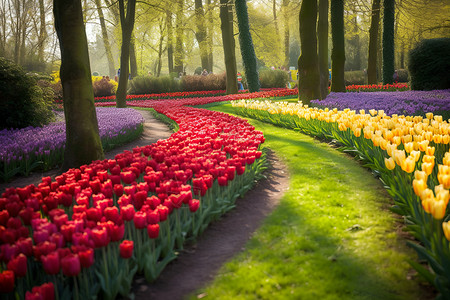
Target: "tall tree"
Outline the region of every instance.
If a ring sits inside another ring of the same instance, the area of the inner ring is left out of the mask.
[[[331,0],[331,18],[332,40],[332,51],[331,55],[332,65],[332,75],[331,92],[345,92],[344,68],[345,62],[345,50],[344,27],[344,0]]]
[[[109,76],[114,79],[115,71],[116,73],[115,68],[114,61],[113,57],[107,29],[104,16],[103,11],[101,4],[101,0],[95,0],[96,7],[97,9],[97,13],[99,17],[101,28],[102,37],[108,63]]]
[[[207,33],[205,23],[206,23],[202,0],[195,0],[195,9],[196,25],[197,29],[195,33],[196,38],[199,46],[200,54],[202,69],[206,69],[209,71],[211,71],[209,64],[208,50],[207,39]]]
[[[380,0],[373,0],[372,4],[371,15],[371,23],[369,31],[369,38],[368,61],[368,69],[367,67],[368,84],[378,84],[377,73],[377,52],[378,38],[380,15]]]
[[[46,14],[45,9],[44,0],[39,0],[39,9],[40,23],[40,27],[38,41],[38,58],[40,62],[44,62],[44,56],[45,42],[47,38],[46,21]]]
[[[175,36],[175,42],[174,65],[174,71],[178,73],[183,73],[184,69],[184,49],[183,45],[184,31],[184,0],[177,0],[176,24]]]
[[[290,32],[289,28],[290,24],[289,0],[283,0],[282,3],[282,9],[284,21],[284,64],[288,69],[290,65],[290,63],[289,65],[290,55]]]
[[[317,34],[318,32],[318,57],[319,61],[320,83],[320,99],[324,99],[327,97],[328,93],[329,72],[328,67],[328,9],[329,7],[328,0],[319,0],[319,16]]]
[[[273,18],[276,32],[276,36],[279,37],[279,29],[278,24],[277,13],[276,0],[272,0],[272,6]]]
[[[173,32],[172,17],[172,13],[170,9],[167,9],[166,12],[167,35],[167,45],[168,65],[168,69],[169,73],[170,73],[174,72],[173,47]]]
[[[105,15],[103,14],[103,10],[101,2],[101,0],[95,0],[95,5],[97,9],[98,18],[100,22],[100,26],[102,33],[103,45],[105,46],[106,58],[108,61],[108,65],[109,77],[110,75],[112,79],[116,73],[116,68],[114,65],[114,60],[112,54],[111,48],[111,44],[109,42],[108,31],[106,27],[105,19]]]
[[[82,9],[80,0],[54,0],[53,4],[54,10],[54,17],[55,27],[59,41],[61,53],[61,63],[60,76],[63,89],[64,107],[64,111],[66,122],[66,142],[64,158],[63,169],[81,166],[95,160],[103,158],[103,152],[100,139],[95,107],[90,68],[87,41],[85,29],[83,21]]]
[[[317,37],[316,33],[317,19],[317,0],[303,0],[301,6],[299,18],[301,49],[301,54],[298,60],[298,91],[299,99],[305,104],[309,104],[311,100],[318,99],[320,98],[320,82],[319,67],[317,47]]]
[[[135,38],[133,33],[132,33],[130,41],[130,72],[131,78],[133,78],[137,76],[138,74],[136,51]]]
[[[246,0],[235,0],[236,16],[237,16],[239,32],[239,37],[241,53],[246,77],[249,91],[251,92],[255,92],[259,91],[260,87],[259,77],[258,73],[256,55],[254,49],[251,35],[250,30]]]
[[[213,43],[214,27],[215,21],[213,15],[214,4],[213,1],[215,0],[206,0],[207,14],[206,12],[207,26],[207,37],[206,37],[208,49],[208,68],[206,69],[213,71]]]
[[[393,84],[394,64],[394,55],[395,57],[394,48],[394,33],[395,11],[395,0],[384,0],[383,3],[384,8],[383,15],[383,84]]]
[[[130,52],[131,36],[133,31],[135,18],[135,14],[136,0],[128,0],[125,15],[125,7],[124,0],[119,0],[120,21],[122,32],[122,40],[120,60],[120,73],[119,82],[116,94],[116,107],[121,108],[126,107],[126,102],[127,88],[129,72],[129,62]]]
[[[221,26],[223,46],[224,52],[224,56],[226,71],[226,90],[227,94],[235,94],[238,92],[237,83],[237,78],[236,76],[237,72],[235,50],[235,44],[233,28],[233,19],[232,4],[227,0],[220,0],[220,12]]]

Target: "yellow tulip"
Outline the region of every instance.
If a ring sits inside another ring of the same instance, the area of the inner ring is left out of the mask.
[[[436,201],[431,201],[431,213],[434,218],[438,220],[442,219],[444,218],[447,204],[444,201],[440,200],[434,200]]]
[[[450,197],[450,195],[449,190],[444,188],[441,184],[442,188],[439,192],[436,192],[436,200],[439,201],[443,201],[445,204],[446,205],[448,204]]]
[[[414,151],[416,150],[412,151],[411,150],[410,156],[414,157],[415,161],[418,162],[420,158],[421,154],[421,152],[419,151]]]
[[[442,144],[449,144],[450,140],[450,136],[447,134],[446,134],[442,136]]]
[[[356,137],[360,137],[361,135],[361,128],[355,128],[353,131],[353,133],[355,136]]]
[[[359,113],[362,115],[365,115],[365,111],[366,110],[362,109],[360,111],[359,109]]]
[[[415,179],[419,180],[421,179],[425,181],[427,181],[428,176],[425,171],[416,170],[414,174]]]
[[[386,150],[388,145],[389,145],[389,142],[386,140],[382,138],[380,138],[380,145],[379,145],[382,150]]]
[[[390,144],[388,143],[386,147],[387,154],[392,157],[393,155],[393,151],[397,149],[397,145],[395,144]]]
[[[433,142],[437,144],[442,142],[442,135],[440,134],[435,134],[433,137]]]
[[[450,166],[450,152],[446,152],[443,159],[443,164],[449,166]]]
[[[375,109],[371,109],[370,111],[369,109],[369,113],[373,116],[374,116],[378,113],[377,112]]]
[[[393,158],[391,156],[390,158],[386,158],[384,159],[385,161],[385,165],[387,169],[392,170],[395,168],[395,162]]]
[[[412,142],[412,136],[409,134],[405,133],[405,134],[401,136],[402,142],[404,144],[411,142]]]
[[[434,164],[434,163],[423,162],[422,165],[422,171],[423,171],[429,175],[433,172]]]
[[[434,120],[440,123],[442,123],[443,119],[444,118],[440,115],[435,115],[434,118]]]
[[[393,157],[398,166],[402,166],[403,161],[406,159],[406,155],[404,150],[394,150],[393,153],[394,154]]]
[[[428,140],[424,140],[418,143],[419,149],[420,151],[425,152],[428,146],[429,142]]]
[[[450,241],[450,226],[449,222],[443,222],[442,225],[444,234],[447,240]]]
[[[430,113],[426,113],[426,118],[429,119],[433,119],[433,113],[429,112]]]
[[[421,179],[414,179],[413,181],[413,185],[414,193],[418,196],[420,196],[423,191],[427,188],[427,184],[425,180]]]
[[[412,142],[408,142],[404,144],[405,151],[408,153],[409,153],[414,150],[414,143]]]
[[[450,174],[440,174],[440,172],[437,176],[439,183],[443,185],[446,189],[450,189]]]
[[[401,166],[402,170],[408,173],[412,173],[414,171],[415,167],[415,161],[413,157],[409,156],[407,158],[402,161]]]
[[[428,146],[426,149],[425,154],[426,152],[426,155],[430,156],[434,156],[435,151],[435,147],[434,146],[432,147]]]

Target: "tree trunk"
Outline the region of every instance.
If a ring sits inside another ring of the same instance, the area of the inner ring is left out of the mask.
[[[127,83],[128,85],[129,67],[130,45],[134,24],[136,0],[128,0],[127,6],[126,17],[125,14],[124,0],[119,0],[120,20],[122,32],[122,41],[120,61],[120,71],[119,82],[116,94],[116,107],[121,108],[126,107]]]
[[[202,0],[195,0],[195,10],[196,24],[197,30],[195,34],[197,40],[199,45],[202,71],[204,69],[211,71],[209,66],[208,47],[206,37],[205,17]]]
[[[174,72],[173,61],[173,36],[172,17],[172,12],[169,10],[167,10],[166,13],[167,34],[168,39],[167,42],[168,65],[169,74],[170,73]]]
[[[357,18],[356,16],[354,19],[354,31],[355,35],[353,39],[354,55],[354,62],[353,67],[354,65],[354,70],[361,70],[361,62],[360,43],[360,35],[358,32],[359,30]]]
[[[44,57],[45,41],[47,38],[47,36],[45,14],[44,0],[39,0],[39,6],[40,22],[40,26],[38,42],[38,58],[40,62],[44,62]]]
[[[183,42],[184,32],[183,27],[184,27],[183,23],[184,19],[184,0],[178,0],[177,3],[176,26],[176,37],[175,44],[174,67],[174,71],[178,73],[183,73],[184,69],[183,67],[184,61],[184,51]]]
[[[276,0],[271,0],[273,1],[272,6],[273,16],[275,29],[276,33],[276,37],[279,38],[279,31],[277,15],[276,4]]]
[[[284,23],[284,55],[285,55],[284,60],[284,64],[289,70],[290,64],[289,66],[290,56],[290,32],[289,28],[290,24],[289,0],[283,0],[282,5],[283,9]]]
[[[136,49],[135,42],[135,38],[133,33],[132,32],[130,43],[130,70],[131,78],[133,78],[137,76],[138,75],[137,64]]]
[[[344,27],[344,0],[331,0],[331,16],[332,38],[332,52],[331,56],[332,64],[332,75],[331,92],[346,92],[345,85],[344,73],[345,57],[345,50]]]
[[[311,100],[318,99],[320,98],[320,84],[319,65],[317,47],[317,37],[316,33],[317,19],[317,0],[303,0],[300,10],[299,17],[301,48],[301,54],[298,60],[298,89],[299,99],[305,104],[309,104]]]
[[[368,67],[367,72],[368,80],[368,84],[378,84],[377,73],[377,51],[379,26],[380,12],[380,0],[373,0],[372,5],[371,15],[372,15],[371,19],[371,23],[369,31],[369,38],[368,61]]]
[[[211,2],[211,0],[206,0],[207,8],[207,35],[206,40],[207,38],[208,62],[208,70],[212,70],[210,71],[213,72],[213,44],[214,26],[215,22],[213,16],[213,6]]]
[[[395,0],[383,0],[384,7],[383,20],[383,84],[393,84],[394,64],[394,33],[395,11]]]
[[[64,111],[66,122],[66,141],[63,168],[64,170],[90,163],[91,161],[103,158],[103,152],[100,138],[94,101],[87,42],[86,34],[83,20],[82,9],[80,0],[54,0],[53,4],[54,10],[55,29],[58,37],[61,51],[61,63],[60,76],[63,89],[64,107]]]
[[[155,76],[159,77],[161,72],[162,67],[162,63],[163,45],[164,40],[163,27],[163,20],[161,19],[159,27],[160,29],[160,38],[158,48],[158,57],[156,69]]]
[[[329,73],[328,66],[328,6],[329,8],[328,0],[319,0],[319,8],[318,33],[318,57],[319,61],[320,81],[320,99],[325,99],[328,94]]]
[[[101,0],[95,0],[95,3],[97,8],[97,12],[99,16],[99,19],[101,27],[102,36],[103,42],[105,48],[106,56],[108,61],[109,77],[114,78],[116,72],[110,43],[104,17],[103,11],[101,5]]]
[[[228,3],[228,0],[220,0],[220,12],[221,26],[223,46],[224,52],[224,56],[226,71],[226,94],[238,94],[237,81],[237,72],[235,50],[235,44],[233,28],[233,16],[231,3]]]
[[[246,77],[249,91],[251,92],[255,92],[259,91],[260,87],[259,77],[258,73],[256,56],[250,32],[250,29],[248,15],[246,0],[235,0],[235,5],[239,31],[239,37],[241,53]]]

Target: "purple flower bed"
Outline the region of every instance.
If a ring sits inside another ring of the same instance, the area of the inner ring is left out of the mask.
[[[354,110],[364,109],[367,111],[371,109],[380,110],[384,110],[387,115],[397,114],[402,115],[422,115],[427,112],[450,111],[450,90],[436,90],[432,91],[413,91],[391,92],[371,92],[349,93],[331,93],[324,101],[316,100],[310,101],[316,106],[332,108],[344,109],[348,108]]]
[[[0,177],[6,180],[18,173],[26,175],[34,169],[40,166],[44,169],[48,169],[61,162],[65,145],[65,125],[64,121],[60,121],[41,127],[29,127],[21,129],[5,129],[0,131]],[[119,144],[138,131],[144,121],[142,115],[136,110],[129,108],[120,109],[108,107],[96,108],[100,135],[104,149],[111,149],[113,144]],[[58,114],[58,116],[64,118],[63,114]]]

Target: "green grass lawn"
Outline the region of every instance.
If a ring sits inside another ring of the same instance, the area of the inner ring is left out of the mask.
[[[221,268],[213,283],[191,296],[194,300],[198,294],[205,293],[207,299],[410,299],[426,299],[428,294],[422,280],[416,276],[406,279],[412,272],[406,259],[416,259],[416,253],[407,247],[404,239],[396,233],[401,224],[389,210],[392,201],[378,180],[367,170],[363,168],[352,158],[309,136],[254,120],[249,120],[257,129],[263,131],[266,138],[264,145],[275,151],[289,169],[291,180],[289,189],[283,197],[280,204],[246,245],[245,250]],[[209,109],[232,113],[231,104],[223,104]]]

